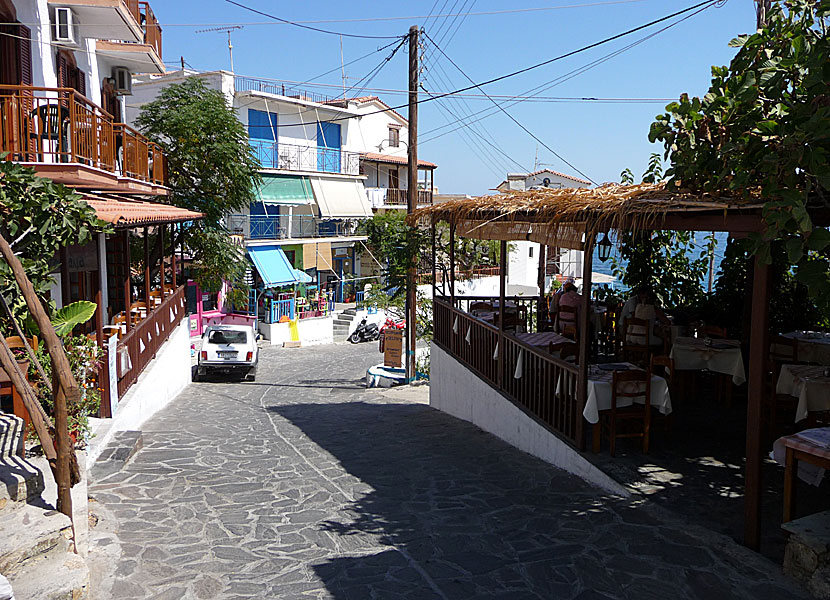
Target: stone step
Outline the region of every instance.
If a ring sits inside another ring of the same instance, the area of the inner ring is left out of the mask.
[[[23,419],[12,414],[4,413],[0,413],[0,458],[14,457],[23,455],[23,439],[24,423]]]
[[[57,511],[26,504],[18,504],[17,508],[0,516],[0,530],[3,534],[0,538],[0,572],[11,581],[28,577],[27,573],[37,563],[52,557],[61,557],[69,551],[72,532],[70,518]]]
[[[66,553],[61,555],[38,561],[14,577],[9,578],[16,600],[89,600],[89,570],[83,559],[78,555],[71,553]]]
[[[349,327],[352,321],[348,320],[344,320],[337,318],[336,317],[333,321],[334,326],[336,326],[340,325],[345,327]]]
[[[44,489],[44,483],[43,474],[28,461],[18,457],[2,457],[0,461],[0,515],[16,509],[19,505],[32,502],[39,498]],[[50,472],[48,476],[52,476]]]

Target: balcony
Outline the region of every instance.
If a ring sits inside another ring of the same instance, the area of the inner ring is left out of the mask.
[[[263,168],[291,171],[334,173],[355,176],[359,175],[360,161],[360,153],[316,146],[301,146],[254,139],[250,141],[251,148]]]
[[[65,7],[70,8],[75,16],[81,38],[123,40],[140,43],[144,41],[144,34],[142,26],[138,0],[48,0],[49,7]]]
[[[245,240],[273,240],[311,238],[328,238],[354,235],[354,225],[346,222],[330,220],[323,220],[310,216],[276,216],[233,214],[226,217],[226,223],[231,234],[242,236]]]
[[[165,69],[162,59],[162,29],[149,4],[135,0],[124,0],[125,5],[132,16],[140,26],[138,41],[115,39],[97,41],[96,50],[98,54],[116,60],[134,72],[151,72],[164,73]]]
[[[404,189],[390,188],[375,188],[367,187],[366,190],[371,204],[373,208],[383,208],[387,207],[400,208],[406,208],[408,204],[408,190]],[[431,205],[433,202],[433,196],[432,191],[426,190],[418,190],[417,206],[422,206]]]
[[[0,85],[0,153],[8,152],[6,159],[30,165],[41,175],[71,186],[92,187],[103,190],[155,194],[165,194],[166,160],[161,148],[127,125],[114,122],[111,115],[73,89]]]
[[[319,93],[309,91],[275,82],[248,77],[240,76],[234,76],[234,83],[235,92],[260,92],[308,102],[313,102],[323,104],[337,99],[333,97]]]

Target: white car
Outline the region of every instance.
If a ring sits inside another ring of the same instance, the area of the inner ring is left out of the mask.
[[[196,379],[210,373],[217,373],[234,374],[251,381],[255,380],[258,358],[258,350],[255,333],[251,326],[243,325],[212,325],[207,327],[202,338],[202,344],[197,366]]]

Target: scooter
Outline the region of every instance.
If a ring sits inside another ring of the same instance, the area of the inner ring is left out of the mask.
[[[355,330],[347,339],[352,343],[368,342],[377,340],[380,334],[377,323],[367,324],[367,318],[364,317]]]

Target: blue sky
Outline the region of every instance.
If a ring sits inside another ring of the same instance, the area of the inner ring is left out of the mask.
[[[340,20],[415,17],[409,19],[316,23],[311,26],[362,35],[390,36],[406,34],[410,25],[417,24],[475,81],[483,81],[546,60],[695,4],[696,0],[582,0],[517,0],[509,3],[483,0],[430,0],[403,2],[364,2],[241,0],[243,4],[292,21]],[[235,72],[241,75],[304,82],[333,68],[338,70],[312,82],[332,87],[306,86],[308,90],[335,95],[342,92],[340,37],[277,23],[221,0],[157,0],[151,4],[163,27],[164,60],[173,69],[183,55],[188,64],[201,71],[229,67],[226,33],[196,33],[197,29],[227,24],[245,24],[233,34]],[[734,36],[754,30],[755,18],[753,0],[729,0],[723,7],[713,7],[615,57],[548,90],[541,96],[563,98],[675,98],[683,92],[701,96],[708,88],[711,65],[727,65],[735,51],[727,45]],[[437,163],[436,183],[442,193],[482,194],[499,183],[507,172],[533,168],[535,163],[574,175],[574,170],[543,147],[482,96],[424,103],[420,108],[420,158]],[[606,103],[562,101],[524,101],[506,110],[561,156],[597,182],[616,181],[627,166],[639,175],[645,168],[649,154],[663,148],[648,144],[648,126],[667,103]],[[656,27],[484,88],[491,95],[519,95],[612,53],[662,27]],[[390,105],[406,104],[407,52],[403,47],[359,94],[380,96]],[[345,63],[371,52],[370,56],[345,68],[350,86],[378,66],[391,50],[373,52],[392,40],[342,38]],[[468,80],[426,41],[426,67],[421,80],[428,91],[436,93],[468,86]],[[496,114],[476,124],[478,136],[466,128],[434,138],[448,129],[427,133],[467,113],[490,108]],[[483,15],[474,13],[552,7],[557,9]],[[428,15],[463,14],[467,16],[423,18]]]

